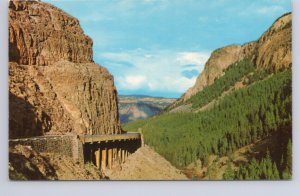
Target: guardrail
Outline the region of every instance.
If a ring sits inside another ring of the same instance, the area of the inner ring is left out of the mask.
[[[119,141],[126,140],[137,139],[141,139],[141,134],[139,133],[125,133],[127,134],[122,134],[104,135],[78,135],[79,140],[84,144],[85,143],[103,142],[104,141]]]

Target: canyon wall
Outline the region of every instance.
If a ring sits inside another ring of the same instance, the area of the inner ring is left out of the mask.
[[[9,8],[9,128],[9,138],[27,137],[43,135],[72,134],[114,134],[121,133],[118,111],[117,97],[117,93],[114,83],[113,76],[104,68],[97,64],[93,63],[92,39],[86,36],[81,28],[77,19],[57,8],[49,4],[38,1],[9,1]]]
[[[215,80],[223,74],[225,69],[232,64],[243,59],[250,59],[254,62],[258,69],[266,69],[272,71],[283,69],[287,67],[291,66],[292,62],[291,49],[292,51],[292,13],[287,13],[276,20],[268,30],[256,41],[252,42],[242,45],[233,45],[220,48],[214,51],[210,57],[205,65],[204,69],[197,79],[195,85],[188,90],[176,103],[188,100],[192,96],[203,89],[203,88],[212,84]]]

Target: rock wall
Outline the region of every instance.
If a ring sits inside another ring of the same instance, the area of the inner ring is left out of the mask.
[[[283,68],[289,67],[292,63],[292,14],[288,13],[277,19],[274,23],[260,38],[256,43],[256,47],[254,51],[253,57],[254,61],[258,68],[264,68],[274,70],[285,69]]]
[[[242,49],[242,46],[238,45],[230,45],[232,46],[227,46],[223,48],[218,49],[213,52],[205,65],[205,68],[197,78],[195,85],[187,91],[183,97],[184,101],[191,97],[193,95],[202,90],[203,88],[212,84],[216,78],[222,75],[224,70],[230,65],[239,60],[240,56],[240,53]]]
[[[78,20],[59,9],[49,4],[36,1],[9,1],[9,92],[10,96],[9,105],[9,137],[12,138],[59,134],[60,135],[68,133],[79,134],[114,134],[121,133],[118,113],[117,94],[112,75],[104,68],[99,65],[93,63],[92,54],[92,40],[84,34],[79,24]]]
[[[258,69],[267,69],[273,71],[284,69],[292,65],[292,60],[291,52],[292,48],[292,13],[287,13],[276,20],[270,28],[256,41],[252,42],[242,45],[233,45],[218,49],[214,51],[209,59],[205,65],[205,67],[201,74],[198,77],[194,86],[189,89],[182,97],[181,99],[174,104],[175,105],[179,102],[183,102],[187,100],[192,96],[203,89],[205,87],[212,84],[216,78],[220,77],[225,69],[230,65],[238,61],[246,58],[250,59],[254,62]]]
[[[9,138],[28,137],[49,134],[61,134],[72,131],[73,126],[70,115],[65,109],[57,97],[58,97],[51,84],[45,77],[43,73],[39,71],[37,66],[18,65],[17,63],[9,63]]]
[[[67,60],[71,62],[80,63],[92,62],[92,46],[93,42],[88,36],[84,35],[83,31],[80,26],[78,20],[59,9],[49,4],[36,1],[9,1],[9,60],[24,65],[49,65],[56,61]]]
[[[117,92],[114,86],[113,78],[106,69],[96,64],[91,63],[85,64],[78,64],[62,61],[47,67],[42,67],[46,77],[51,83],[59,99],[66,111],[70,114],[74,128],[80,134],[109,134],[120,133],[120,128],[118,108],[117,97]]]
[[[15,139],[9,140],[9,147],[13,147],[16,145],[20,145],[29,146],[34,150],[40,153],[55,153],[64,155],[71,158],[76,161],[83,163],[84,162],[83,151],[83,146],[77,138],[76,136],[50,136],[48,137],[39,137],[33,138],[19,139]]]

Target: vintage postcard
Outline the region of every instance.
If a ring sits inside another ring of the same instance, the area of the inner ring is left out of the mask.
[[[9,0],[9,12],[9,179],[14,180],[239,180],[292,180],[292,10],[290,0],[275,1],[269,0],[238,1],[234,0],[93,0],[89,1],[75,0]]]

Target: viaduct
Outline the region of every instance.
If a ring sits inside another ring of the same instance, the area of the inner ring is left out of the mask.
[[[18,144],[25,145],[29,146],[38,152],[57,153],[73,158],[73,160],[82,163],[92,163],[98,168],[105,172],[106,168],[110,169],[115,165],[119,164],[124,163],[129,155],[133,153],[142,146],[142,137],[140,133],[126,133],[122,134],[100,135],[55,135],[32,137],[28,138],[14,139],[9,139],[9,145],[14,146]]]

